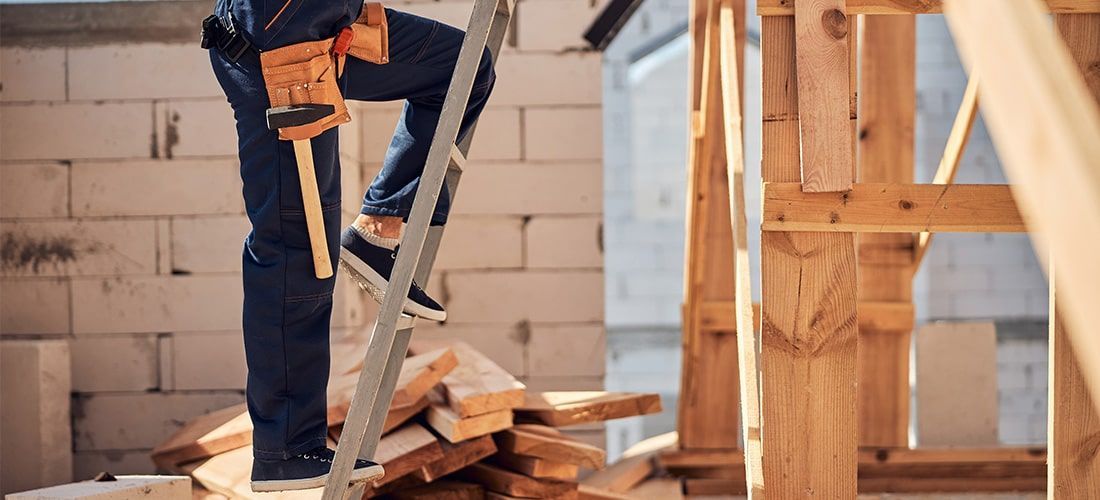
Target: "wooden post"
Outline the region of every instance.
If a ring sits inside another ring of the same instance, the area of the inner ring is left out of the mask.
[[[1048,274],[1050,291],[1050,308],[1048,420],[1048,498],[1069,499],[1086,498],[1100,490],[1100,457],[1096,445],[1100,440],[1100,420],[1082,374],[1078,357],[1074,355],[1069,336],[1058,305],[1054,263],[1052,258]],[[1073,58],[1086,76],[1086,83],[1093,97],[1100,101],[1100,75],[1096,74],[1095,68],[1100,67],[1100,15],[1057,14],[1055,18],[1055,26],[1061,34]]]
[[[861,16],[862,26],[858,150],[860,182],[913,183],[914,158],[915,68],[915,15],[876,16]],[[909,418],[909,361],[911,330],[894,330],[864,327],[859,330],[859,426],[861,446],[907,446]],[[859,301],[912,304],[912,266],[914,238],[911,234],[868,234],[859,234]]]
[[[723,141],[719,56],[718,0],[693,0],[691,29],[692,43],[692,140],[689,146],[688,196],[685,279],[683,317],[683,364],[678,420],[679,442],[683,449],[732,449],[738,447],[739,413],[737,350],[735,331],[729,324],[715,328],[706,325],[699,319],[707,304],[717,302],[728,303],[734,299],[732,233]]]
[[[762,319],[761,331],[763,382],[763,468],[765,491],[774,498],[795,498],[810,495],[819,498],[856,498],[857,475],[857,423],[856,366],[857,362],[856,259],[852,233],[810,233],[764,232],[761,239]],[[799,127],[799,104],[795,82],[795,23],[793,17],[766,17],[761,23],[762,76],[762,177],[765,182],[800,182]]]

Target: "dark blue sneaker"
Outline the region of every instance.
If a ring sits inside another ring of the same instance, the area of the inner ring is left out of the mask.
[[[335,452],[323,446],[288,460],[264,460],[254,459],[251,477],[251,488],[253,492],[271,492],[310,489],[324,486],[328,478]],[[354,483],[377,480],[385,475],[382,466],[367,460],[357,459],[349,482]]]
[[[393,250],[370,243],[354,228],[348,226],[341,235],[340,264],[357,283],[377,301],[381,303],[391,275],[399,246]],[[407,299],[403,306],[403,311],[407,314],[435,321],[445,321],[447,314],[443,307],[414,282],[410,288]]]

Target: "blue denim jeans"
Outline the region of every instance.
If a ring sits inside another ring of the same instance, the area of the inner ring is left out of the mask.
[[[235,115],[245,206],[253,228],[245,240],[243,256],[243,330],[248,370],[247,403],[254,426],[253,438],[254,454],[259,459],[285,459],[325,444],[330,321],[335,277],[320,281],[315,277],[292,144],[266,128],[265,111],[269,106],[257,55],[251,53],[232,63],[218,50],[210,50],[211,65]],[[380,171],[365,194],[360,213],[408,217],[463,37],[463,31],[423,17],[386,9],[389,31],[389,64],[377,65],[349,57],[340,83],[346,99],[369,101],[405,100],[405,105]],[[218,0],[214,11],[225,20],[228,16],[258,49],[265,50],[303,41],[332,37],[359,16],[363,0],[312,2],[301,0]],[[311,140],[331,260],[337,262],[340,230],[340,179],[337,129],[331,129]],[[484,52],[459,136],[463,138],[484,107],[495,81],[489,53]],[[443,187],[432,223],[445,224],[450,201]]]

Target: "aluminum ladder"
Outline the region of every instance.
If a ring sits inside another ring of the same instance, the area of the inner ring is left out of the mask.
[[[414,318],[403,314],[403,304],[414,278],[421,284],[427,284],[443,233],[442,226],[429,225],[443,182],[446,182],[453,203],[475,125],[460,144],[455,143],[483,50],[487,46],[496,63],[516,0],[474,0],[474,6],[431,145],[393,270],[367,349],[364,362],[338,444],[329,478],[323,492],[322,500],[343,500],[347,498],[361,498],[367,483],[360,483],[350,488],[348,483],[356,457],[373,458],[408,348],[414,325]]]

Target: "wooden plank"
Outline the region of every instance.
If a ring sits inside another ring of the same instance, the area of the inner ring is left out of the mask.
[[[720,86],[718,8],[719,0],[692,0],[691,34],[693,134],[688,153],[688,177],[685,252],[682,371],[677,423],[681,446],[689,448],[736,447],[738,430],[738,385],[731,382],[737,377],[736,339],[734,331],[716,331],[700,325],[699,314],[706,301],[733,300],[733,255],[726,170],[719,167],[725,163],[725,153],[721,143],[723,128]]]
[[[526,475],[530,477],[543,479],[576,480],[579,469],[578,465],[562,462],[549,461],[545,459],[518,455],[505,451],[499,451],[488,460],[488,462],[499,467]]]
[[[402,406],[413,403],[423,397],[457,366],[458,358],[450,348],[442,348],[422,354],[409,357],[404,361],[397,383],[397,388],[390,406]]]
[[[457,415],[464,418],[512,408],[522,404],[525,386],[505,370],[466,343],[458,341],[429,341],[417,340],[410,343],[410,353],[419,354],[444,347],[449,347],[454,351],[459,363],[442,381],[444,402],[452,408]]]
[[[428,424],[450,442],[455,443],[493,433],[511,427],[513,423],[513,414],[511,410],[506,409],[465,418],[459,417],[451,407],[440,404],[431,404],[426,413],[426,419]]]
[[[1027,228],[1017,208],[1012,189],[1007,185],[957,185],[862,183],[854,185],[852,190],[844,193],[803,193],[797,183],[769,183],[764,184],[763,230],[768,231],[822,231],[883,233],[888,232],[1026,232]]]
[[[847,0],[846,5],[848,14],[853,16],[859,14],[897,15],[914,14],[937,14],[943,12],[943,0]],[[1095,13],[1100,12],[1100,0],[1045,0],[1045,4],[1049,11],[1055,13]],[[794,0],[758,0],[757,7],[757,14],[761,16],[793,16],[795,11]]]
[[[801,233],[763,232],[761,242],[762,289],[761,365],[766,371],[763,375],[763,427],[767,429],[763,447],[764,493],[775,498],[796,498],[810,491],[823,498],[853,498],[856,493],[857,460],[856,369],[856,270],[854,238],[851,233]],[[763,145],[762,156],[762,177],[765,182],[799,182],[799,102],[791,83],[795,76],[795,19],[787,17],[769,17],[761,20]]]
[[[654,393],[625,393],[598,391],[557,391],[553,392],[528,392],[524,403],[513,411],[518,419],[559,427],[657,413],[661,411],[660,396]]]
[[[801,189],[809,193],[847,191],[852,186],[854,158],[850,140],[849,105],[849,51],[847,43],[848,25],[844,0],[795,0],[795,21],[798,99],[801,145]]]
[[[1100,259],[1095,259],[1095,235],[1100,233],[1100,108],[1090,94],[1086,81],[1039,4],[1033,1],[999,2],[988,0],[945,1],[948,23],[963,59],[981,74],[982,112],[1022,213],[1026,215],[1038,257],[1058,262],[1059,308],[1078,360],[1100,360],[1100,337],[1091,333],[1100,322],[1100,286]],[[1082,361],[1081,368],[1094,404],[1100,404],[1100,363]]]
[[[477,484],[448,480],[444,480],[408,489],[400,490],[390,493],[389,496],[395,500],[483,500],[485,496],[484,488]]]
[[[859,489],[861,493],[900,493],[1028,491],[1041,491],[1045,486],[1045,465],[1046,455],[1042,448],[934,448],[928,449],[866,448],[860,450]]]
[[[487,435],[457,443],[450,443],[445,440],[440,442],[443,457],[431,463],[424,466],[418,471],[414,473],[416,477],[425,482],[433,482],[440,478],[463,468],[495,453],[497,449],[491,436]]]
[[[456,476],[466,481],[482,484],[487,490],[507,495],[525,498],[550,498],[577,492],[578,485],[574,482],[532,478],[483,463],[477,463],[458,472]]]
[[[603,469],[606,461],[606,451],[568,436],[553,428],[534,424],[519,424],[511,428],[495,434],[493,437],[498,448],[515,454],[574,464],[591,469]]]
[[[1038,491],[1044,487],[1046,454],[1043,448],[1000,447],[990,448],[923,448],[861,447],[859,451],[859,493],[1018,491]],[[739,453],[714,454],[706,456],[703,464],[696,455],[667,453],[669,461],[678,465],[675,470],[694,474],[696,470],[704,470],[709,479],[731,479],[743,471],[743,455]],[[719,473],[724,467],[727,474]],[[694,469],[700,465],[707,469]]]
[[[491,491],[486,491],[486,500],[522,500],[526,497],[519,497],[513,496]],[[578,500],[580,497],[579,491],[570,491],[560,495],[556,495],[545,497],[541,497],[547,500]]]
[[[419,414],[429,406],[429,401],[427,397],[423,397],[413,404],[399,407],[390,407],[383,425],[383,434],[388,433],[395,429]],[[338,442],[343,429],[343,421],[335,425],[331,425],[329,429],[329,435]]]
[[[654,478],[646,481],[640,484],[628,492],[630,498],[645,500],[676,500],[684,498],[683,491],[683,485],[680,479],[672,478]]]
[[[629,500],[631,497],[626,496],[626,495],[605,490],[584,484],[580,484],[578,487],[579,500]]]
[[[152,460],[159,467],[167,470],[179,464],[201,459],[223,452],[246,446],[251,443],[252,424],[245,404],[240,404],[197,417],[188,422],[171,436],[152,451]]]
[[[953,125],[948,137],[942,157],[933,179],[933,184],[953,184],[955,179],[960,162],[970,137],[972,128],[978,114],[979,92],[979,78],[976,73],[972,71]],[[913,267],[918,270],[935,233],[922,232],[919,236],[913,262]]]
[[[884,331],[899,332],[912,329],[915,323],[914,318],[915,309],[911,302],[898,302],[878,301],[876,302],[859,302],[857,305],[859,329],[875,329]],[[720,329],[731,329],[734,324],[735,306],[734,302],[709,302],[701,314],[702,322],[711,328]],[[759,304],[752,304],[754,323],[759,323]]]
[[[11,492],[4,496],[6,500],[123,500],[139,498],[153,498],[167,500],[188,500],[192,493],[190,478],[175,476],[131,475],[113,476],[110,481],[81,481],[17,492]]]
[[[998,444],[998,402],[996,336],[994,325],[988,322],[948,323],[926,323],[916,335],[917,438],[921,446],[994,446]]]
[[[907,234],[861,234],[857,237],[859,265],[858,285],[859,333],[858,366],[859,374],[858,405],[860,445],[906,446],[908,439],[910,389],[909,384],[909,359],[911,334],[913,327],[912,285],[913,235]],[[916,97],[915,60],[916,18],[910,15],[892,16],[860,16],[860,89],[857,151],[859,182],[913,183],[914,171],[914,136]],[[893,306],[894,314],[866,315],[867,303]],[[901,258],[892,262],[881,257],[899,253]]]
[[[683,481],[683,491],[688,496],[718,496],[741,495],[745,495],[745,482],[734,479],[704,478],[688,478]]]
[[[721,82],[723,110],[723,141],[726,149],[728,186],[733,249],[735,295],[733,316],[737,334],[738,377],[741,399],[741,418],[745,452],[745,475],[750,496],[762,495],[763,481],[762,477],[760,391],[758,349],[756,317],[752,301],[751,278],[747,231],[748,224],[744,189],[745,167],[744,163],[741,80],[737,46],[738,28],[736,20],[738,16],[744,17],[744,5],[735,6],[730,0],[722,0],[720,8],[721,56]]]
[[[385,476],[373,482],[372,486],[376,488],[394,481],[418,470],[422,467],[444,457],[442,448],[434,435],[418,423],[411,423],[383,437],[380,442],[374,459],[377,463],[381,464],[385,470]]]
[[[1048,434],[1049,457],[1047,470],[1048,480],[1048,498],[1085,498],[1100,490],[1100,456],[1096,452],[1095,443],[1100,442],[1100,416],[1083,374],[1080,359],[1075,354],[1063,313],[1053,259],[1048,268],[1049,291]],[[1100,101],[1100,77],[1095,70],[1100,64],[1100,15],[1054,15],[1054,25],[1066,44],[1072,57],[1083,74],[1087,75],[1085,81],[1093,98]]]
[[[645,439],[625,451],[620,459],[603,470],[590,475],[582,481],[585,485],[615,493],[624,493],[649,477],[654,472],[655,458],[658,454],[678,448],[678,433],[672,432]]]

